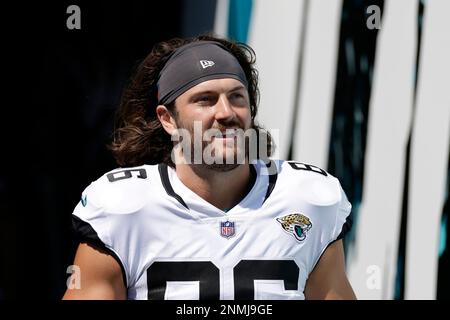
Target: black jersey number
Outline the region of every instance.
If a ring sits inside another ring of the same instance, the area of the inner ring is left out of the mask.
[[[200,299],[202,300],[206,299],[219,300],[220,294],[219,270],[212,262],[206,261],[195,261],[191,262],[154,262],[147,270],[148,300],[164,300],[167,285],[167,281],[199,281],[200,290]]]
[[[288,163],[293,169],[298,170],[303,170],[315,172],[323,175],[326,176],[328,175],[327,172],[320,168],[316,166],[308,164],[292,161],[288,161]]]
[[[253,300],[255,295],[254,284],[254,280],[284,280],[284,290],[297,290],[298,288],[299,269],[296,263],[291,260],[242,260],[234,267],[234,276],[235,300]]]
[[[145,179],[147,178],[147,174],[145,169],[126,169],[124,170],[118,171],[107,174],[107,177],[110,182],[113,182],[133,177],[133,172],[137,172],[136,178]]]
[[[220,274],[219,270],[212,262],[206,261],[176,262],[167,261],[163,262],[159,261],[152,264],[147,270],[148,300],[163,300],[165,296],[167,281],[199,281],[199,296],[200,300],[219,300],[220,294]],[[236,300],[253,300],[255,292],[254,285],[254,280],[283,280],[284,284],[285,290],[298,290],[299,269],[296,263],[291,260],[241,260],[234,268],[234,292]]]

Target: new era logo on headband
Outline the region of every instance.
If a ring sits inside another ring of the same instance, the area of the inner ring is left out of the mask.
[[[213,66],[215,63],[213,61],[205,60],[200,60],[200,63],[203,69],[205,69],[205,68]]]

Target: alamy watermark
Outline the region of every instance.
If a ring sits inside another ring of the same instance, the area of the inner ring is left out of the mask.
[[[71,265],[67,267],[66,273],[70,274],[66,282],[66,285],[68,289],[81,289],[81,270],[79,266],[75,265]]]
[[[380,29],[381,27],[381,10],[379,6],[375,5],[371,5],[367,7],[366,12],[366,13],[371,15],[367,18],[366,23],[367,28],[371,30],[376,29]]]
[[[368,276],[366,280],[366,287],[370,290],[381,290],[382,277],[381,276],[381,269],[379,266],[375,265],[371,265],[367,267],[366,272]]]
[[[269,156],[276,157],[276,152],[275,145],[278,145],[279,134],[279,130],[275,129],[267,130],[258,130],[251,128],[244,130],[240,128],[228,128],[220,130],[216,128],[211,128],[203,131],[202,121],[194,121],[192,131],[184,128],[176,129],[170,139],[175,143],[171,153],[171,159],[174,164],[195,164],[218,165],[226,165],[243,164],[257,160],[262,160],[267,163],[270,161]],[[271,144],[268,143],[268,133],[271,137]],[[269,152],[269,147],[272,153]]]
[[[66,19],[66,25],[69,30],[71,30],[75,29],[80,30],[81,28],[81,10],[79,6],[75,5],[71,5],[67,7],[66,12],[66,13],[71,15]]]

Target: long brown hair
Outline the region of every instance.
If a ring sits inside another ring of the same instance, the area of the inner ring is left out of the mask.
[[[267,156],[270,156],[273,150],[273,143],[270,134],[259,126],[254,121],[257,111],[259,100],[258,73],[254,66],[256,58],[252,48],[242,43],[233,42],[207,34],[198,37],[187,39],[176,38],[156,44],[150,53],[138,67],[124,91],[117,111],[112,143],[108,146],[119,165],[125,167],[163,163],[173,166],[171,159],[171,153],[173,146],[170,135],[164,130],[156,114],[156,108],[158,104],[156,83],[160,72],[173,51],[187,43],[204,40],[220,42],[236,57],[244,71],[248,82],[248,88],[252,121],[252,126],[258,133],[263,133],[267,142]],[[175,115],[175,102],[165,106]]]

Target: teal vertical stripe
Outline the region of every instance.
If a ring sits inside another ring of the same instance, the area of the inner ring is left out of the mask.
[[[229,3],[228,29],[228,37],[236,41],[247,43],[249,26],[250,24],[253,0],[230,0]]]
[[[439,256],[440,258],[443,254],[446,248],[447,229],[448,217],[446,216],[444,216],[441,224],[440,237],[439,252]]]

